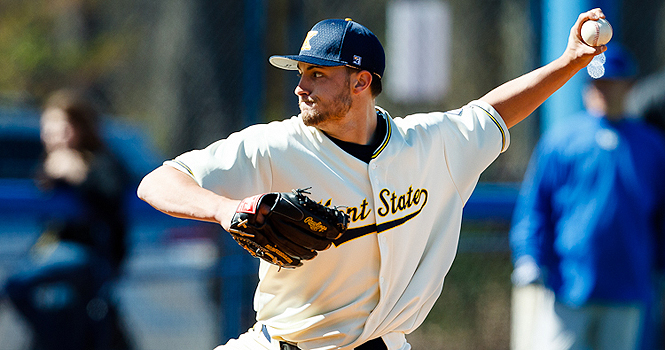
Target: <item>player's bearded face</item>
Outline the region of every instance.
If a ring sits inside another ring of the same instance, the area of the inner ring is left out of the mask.
[[[301,111],[301,117],[306,126],[316,126],[324,122],[344,119],[351,108],[352,104],[351,92],[349,90],[350,76],[344,72],[343,84],[333,84],[329,81],[325,82],[330,85],[323,89],[314,89],[313,93],[305,94],[298,94],[299,102],[299,107]]]

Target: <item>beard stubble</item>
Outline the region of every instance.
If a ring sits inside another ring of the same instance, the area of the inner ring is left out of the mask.
[[[334,97],[329,105],[320,105],[320,101],[314,100],[314,103],[323,108],[318,108],[315,110],[311,109],[303,110],[301,107],[301,116],[305,125],[310,126],[316,126],[329,121],[341,120],[345,117],[351,108],[352,104],[352,99],[348,86],[350,82],[350,77],[347,76],[343,89]]]

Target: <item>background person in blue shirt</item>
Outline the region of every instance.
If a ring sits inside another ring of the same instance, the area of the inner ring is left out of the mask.
[[[637,118],[627,116],[624,111],[624,98],[629,91],[637,70],[635,61],[622,47],[610,44],[606,53],[605,76],[591,81],[584,92],[585,112],[573,118],[574,124],[565,123],[544,135],[535,149],[525,176],[514,215],[510,238],[515,266],[512,282],[518,287],[541,282],[554,297],[549,307],[533,314],[529,333],[513,334],[522,338],[517,340],[533,349],[639,349],[645,346],[645,325],[655,299],[653,275],[663,254],[658,246],[665,233],[663,229],[665,193],[665,142],[661,135]],[[515,307],[525,306],[517,299]]]

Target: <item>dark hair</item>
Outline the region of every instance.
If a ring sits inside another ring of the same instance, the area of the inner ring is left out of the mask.
[[[63,89],[55,92],[49,96],[44,105],[44,109],[49,109],[53,108],[61,110],[67,115],[68,120],[74,128],[79,138],[79,143],[75,146],[78,150],[97,151],[103,147],[103,142],[99,133],[98,126],[99,113],[93,103],[80,91],[69,89]]]
[[[371,92],[373,97],[376,98],[382,91],[382,81],[381,79],[378,75],[374,74],[372,76],[372,81],[370,87]]]

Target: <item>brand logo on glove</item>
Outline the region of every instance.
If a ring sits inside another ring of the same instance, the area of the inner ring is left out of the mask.
[[[240,202],[235,212],[242,213],[256,214],[256,212],[258,207],[258,203],[261,198],[264,194],[260,194],[258,195],[252,196],[244,199]]]
[[[311,230],[317,232],[325,232],[327,227],[320,222],[316,222],[312,217],[308,217],[303,221],[307,224],[308,224]]]

